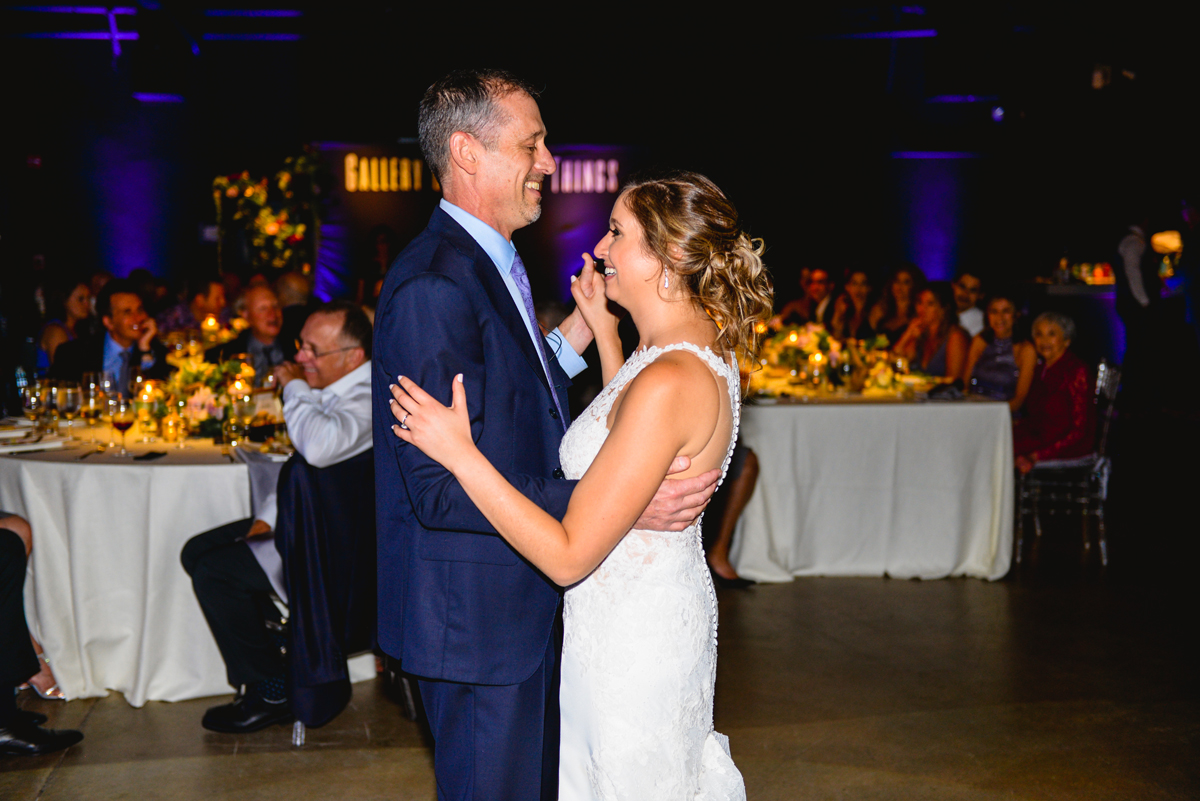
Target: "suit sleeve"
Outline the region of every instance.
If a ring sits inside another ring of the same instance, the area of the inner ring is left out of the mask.
[[[391,382],[399,375],[407,376],[442,403],[451,403],[451,382],[456,374],[463,373],[473,439],[478,443],[489,422],[484,402],[486,386],[483,335],[476,312],[463,289],[445,275],[426,273],[415,276],[399,286],[388,300],[389,308],[376,335],[373,355]],[[388,437],[415,514],[424,528],[497,534],[494,528],[472,503],[457,480],[440,465],[389,432]],[[513,473],[501,465],[495,465],[516,489],[559,520],[563,517],[576,482]],[[386,399],[376,399],[378,414],[386,414],[389,427],[392,422]],[[512,421],[491,421],[492,425],[509,425]]]

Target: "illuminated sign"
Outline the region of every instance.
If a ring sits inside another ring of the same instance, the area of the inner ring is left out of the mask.
[[[552,194],[591,193],[601,193],[616,194],[620,188],[619,173],[619,161],[615,159],[569,159],[556,156],[557,171],[550,176],[550,190]]]
[[[360,157],[357,153],[351,152],[344,155],[344,184],[346,192],[419,192],[424,188],[425,166],[422,160],[403,157]],[[429,182],[433,191],[439,191],[440,188],[432,173],[428,173]]]

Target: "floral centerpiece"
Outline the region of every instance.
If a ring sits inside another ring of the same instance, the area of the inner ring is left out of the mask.
[[[763,342],[758,355],[759,369],[750,373],[749,393],[773,396],[804,395],[827,390],[830,386],[830,378],[847,357],[841,343],[830,335],[822,325],[811,323],[803,326],[783,328]]]
[[[250,396],[254,370],[251,365],[236,359],[217,364],[207,362],[199,355],[176,360],[177,369],[166,383],[164,391],[175,398],[181,415],[187,422],[190,429],[202,436],[219,436],[222,422],[233,403],[243,401]]]

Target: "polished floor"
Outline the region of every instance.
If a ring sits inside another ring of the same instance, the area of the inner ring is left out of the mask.
[[[722,593],[716,728],[728,734],[751,799],[1184,799],[1200,797],[1200,722],[1194,662],[1186,650],[1195,637],[1194,600],[1176,584],[1099,578],[1063,563],[999,583],[962,579],[926,582],[879,579],[815,579]],[[6,801],[88,799],[434,799],[431,753],[423,730],[403,718],[374,682],[358,684],[351,707],[328,727],[309,731],[306,745],[295,749],[285,726],[242,737],[207,733],[197,723],[209,700],[131,708],[118,696],[56,704],[23,695],[20,704],[49,713],[54,726],[83,729],[85,741],[67,752],[34,759],[0,758],[0,797]]]

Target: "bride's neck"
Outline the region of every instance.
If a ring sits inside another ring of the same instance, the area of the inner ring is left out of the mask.
[[[630,314],[639,334],[639,347],[662,347],[682,341],[688,341],[699,346],[709,346],[714,345],[718,331],[712,320],[697,304],[684,300],[679,300],[659,304],[638,314]]]

